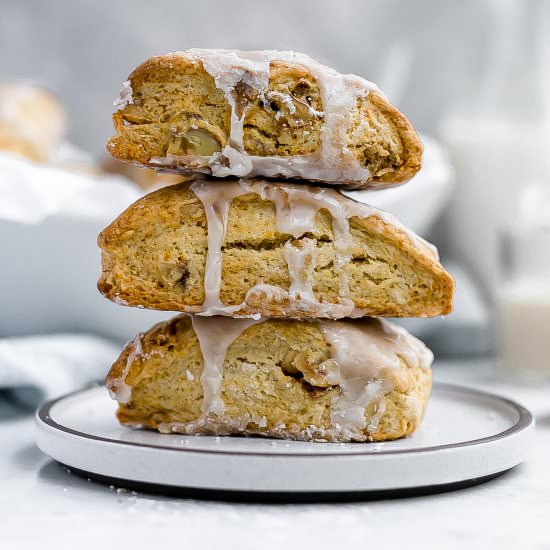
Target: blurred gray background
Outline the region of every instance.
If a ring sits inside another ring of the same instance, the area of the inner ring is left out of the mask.
[[[69,140],[90,151],[100,153],[111,130],[110,114],[113,100],[131,68],[153,54],[194,47],[301,50],[345,72],[355,72],[378,83],[394,103],[404,110],[420,131],[435,134],[442,115],[476,93],[492,55],[491,45],[495,11],[510,3],[503,1],[466,0],[459,2],[431,0],[226,0],[164,0],[155,2],[144,0],[46,0],[0,0],[0,78],[29,79],[46,85],[61,95],[69,114]],[[527,32],[535,17],[523,11],[515,16],[521,32]]]

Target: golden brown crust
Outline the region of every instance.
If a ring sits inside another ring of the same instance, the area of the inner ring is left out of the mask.
[[[207,242],[207,223],[204,207],[186,182],[153,192],[134,203],[100,234],[98,243],[102,251],[102,273],[97,287],[108,298],[121,304],[162,310],[197,312],[202,310]],[[353,240],[352,261],[344,268],[350,283],[350,296],[362,315],[400,317],[445,315],[451,311],[454,283],[430,248],[420,242],[413,242],[405,230],[374,216],[366,218],[350,218],[350,229]],[[264,283],[287,291],[291,282],[282,247],[290,240],[300,247],[305,239],[314,239],[317,252],[317,263],[313,275],[313,290],[318,301],[338,304],[341,278],[335,270],[335,249],[331,215],[322,209],[317,216],[317,232],[297,239],[276,229],[273,203],[262,200],[257,194],[247,194],[234,200],[229,212],[229,219],[222,257],[222,283],[220,297],[224,304],[230,306],[242,304],[250,287]],[[244,315],[259,313],[263,316],[316,317],[320,313],[311,308],[292,310],[287,299],[260,294],[251,296],[235,314]]]
[[[390,120],[400,138],[403,145],[403,163],[394,170],[389,170],[373,177],[372,182],[394,184],[405,182],[412,178],[422,168],[422,161],[423,147],[419,138],[407,117],[378,93],[371,93],[368,98],[381,115],[387,116]]]
[[[359,440],[384,441],[406,436],[418,429],[431,391],[431,369],[407,364],[403,359],[401,369],[384,371],[383,376],[389,384],[388,392],[374,400],[365,410],[366,427],[361,434],[338,431],[332,426],[331,409],[334,399],[340,395],[341,387],[316,381],[309,373],[315,372],[318,365],[330,357],[330,348],[316,323],[291,320],[268,320],[247,329],[228,348],[224,364],[221,396],[224,403],[223,417],[211,416],[204,422],[196,422],[201,415],[203,392],[200,378],[202,371],[202,355],[189,318],[183,315],[157,325],[128,344],[107,375],[106,384],[112,391],[120,391],[123,385],[131,391],[129,400],[119,406],[117,417],[122,424],[145,427],[165,432],[195,433],[252,434],[305,440],[320,439],[339,441]]]
[[[113,114],[116,135],[108,141],[107,150],[118,160],[156,169],[171,169],[182,173],[190,171],[210,173],[210,164],[196,157],[185,138],[190,128],[198,128],[209,141],[205,158],[211,158],[211,151],[220,151],[228,144],[231,121],[231,108],[223,93],[203,67],[201,62],[194,61],[182,51],[150,58],[132,72],[129,79],[133,93],[132,102]],[[238,101],[246,105],[244,125],[244,149],[250,155],[284,158],[315,153],[320,150],[322,129],[324,122],[323,103],[317,81],[309,69],[297,62],[272,61],[268,89],[261,97],[245,85],[238,91]],[[332,179],[297,173],[293,177],[325,181],[332,185],[343,185],[349,188],[387,187],[405,182],[421,168],[422,145],[409,120],[380,93],[371,90],[365,97],[359,97],[352,113],[352,126],[348,130],[346,147],[371,174],[367,179],[357,180],[355,176]],[[177,155],[171,162],[161,161],[168,155]]]

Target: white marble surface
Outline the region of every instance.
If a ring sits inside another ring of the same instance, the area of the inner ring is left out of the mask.
[[[523,387],[494,382],[486,362],[465,362],[436,366],[436,379],[473,385],[512,397],[530,408],[538,420],[536,445],[529,460],[512,471],[483,485],[455,492],[403,499],[331,504],[303,504],[285,505],[212,502],[137,494],[101,485],[68,473],[38,450],[34,444],[33,419],[6,408],[0,422],[0,548],[20,550],[33,547],[83,550],[101,548],[131,549],[176,547],[193,549],[212,548],[251,550],[278,548],[362,548],[373,547],[417,549],[436,548],[451,550],[457,548],[550,549],[550,536],[547,529],[550,506],[550,387]]]

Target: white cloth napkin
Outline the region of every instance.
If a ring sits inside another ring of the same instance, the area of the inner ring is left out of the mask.
[[[79,174],[52,166],[33,163],[24,159],[0,151],[0,220],[25,224],[38,224],[48,218],[61,215],[70,219],[101,221],[113,219],[123,209],[141,196],[142,192],[123,177],[112,175],[96,176],[84,173]]]
[[[120,352],[121,346],[96,336],[83,334],[56,334],[0,339],[0,389],[9,389],[11,394],[15,395],[17,400],[30,407],[34,407],[44,400],[58,396],[82,388],[95,382],[101,382]]]

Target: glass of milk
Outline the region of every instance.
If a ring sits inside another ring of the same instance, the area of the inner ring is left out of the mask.
[[[529,382],[541,382],[550,379],[550,182],[545,185],[533,186],[527,189],[520,202],[520,213],[514,224],[506,229],[501,236],[501,281],[497,289],[496,297],[499,329],[498,338],[502,373]]]

